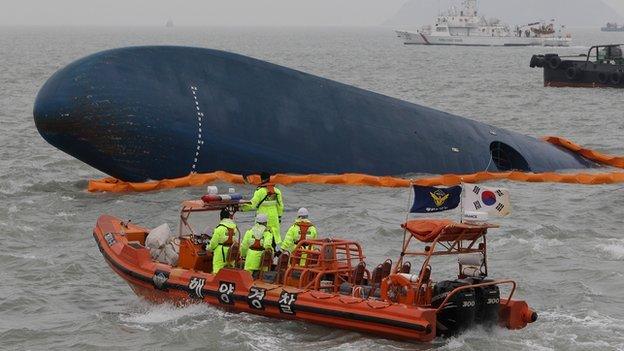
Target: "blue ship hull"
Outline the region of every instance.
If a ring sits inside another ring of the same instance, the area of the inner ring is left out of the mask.
[[[481,123],[237,54],[201,48],[162,46],[117,48],[94,54],[76,61],[55,73],[40,90],[34,106],[34,121],[44,139],[61,150],[110,175],[125,181],[137,181],[181,177],[193,172],[211,172],[217,170],[246,174],[264,171],[272,173],[362,173],[374,175],[400,175],[410,173],[470,173],[479,171],[517,169],[537,172],[594,167],[593,163],[562,149],[536,139]]]

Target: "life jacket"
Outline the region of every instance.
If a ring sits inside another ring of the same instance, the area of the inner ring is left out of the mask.
[[[221,243],[219,244],[221,245],[230,247],[234,242],[235,230],[234,228],[230,228],[224,225],[225,224],[220,224],[216,227],[223,227],[227,229],[227,237],[225,241]]]
[[[306,221],[302,221],[294,223],[299,227],[299,239],[294,242],[296,246],[300,241],[301,241],[306,239],[309,228],[313,226],[312,222]]]
[[[276,194],[275,189],[275,185],[271,183],[268,183],[264,186],[267,190],[267,195],[271,196]]]
[[[256,251],[263,251],[264,249],[263,244],[262,246],[262,241],[266,227],[264,226],[254,226],[254,228],[252,228],[253,233],[254,241],[250,246],[250,249]],[[258,230],[261,229],[260,235],[259,239],[257,236],[258,232],[255,230]]]
[[[277,194],[275,190],[275,185],[272,183],[265,183],[261,185],[256,189],[266,188],[267,192],[266,196],[258,203],[257,208],[258,208],[266,201],[277,201]]]
[[[251,250],[258,251],[263,251],[264,249],[261,242],[261,239],[254,238],[254,242],[250,247]]]

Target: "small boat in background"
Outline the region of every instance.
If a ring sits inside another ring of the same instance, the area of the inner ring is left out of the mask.
[[[174,24],[172,19],[168,19],[165,26],[168,28],[170,28],[174,27]]]
[[[601,31],[604,32],[624,32],[624,25],[620,26],[619,27],[617,23],[607,23],[606,26],[601,28]]]
[[[592,46],[587,53],[576,57],[582,57],[586,58],[582,60],[574,59],[569,59],[561,60],[566,56],[560,56],[557,54],[535,55],[531,58],[530,65],[531,68],[537,67],[544,69],[544,86],[563,87],[605,87],[624,88],[624,61],[623,50],[624,48],[622,44],[611,44],[607,45],[602,45]]]
[[[529,28],[533,36],[538,40],[536,45],[538,45],[549,47],[569,47],[572,41],[570,33],[564,32],[566,26],[564,25],[555,26],[555,20],[551,19],[549,24],[543,21],[530,24],[525,27]]]

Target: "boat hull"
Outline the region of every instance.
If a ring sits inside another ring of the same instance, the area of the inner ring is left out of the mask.
[[[496,162],[491,162],[493,145],[506,144],[523,162],[510,162],[513,169],[538,172],[593,167],[594,163],[540,140],[478,122],[240,55],[208,49],[167,46],[121,48],[97,53],[79,60],[58,71],[41,88],[34,106],[35,125],[45,140],[59,149],[112,176],[125,181],[140,182],[152,179],[179,178],[193,172],[204,173],[220,170],[238,174],[249,174],[262,172],[310,174],[329,173],[360,173],[379,176],[415,173],[472,173],[485,170],[502,170]]]
[[[93,232],[94,238],[105,260],[115,273],[125,280],[137,295],[155,303],[172,302],[176,304],[207,303],[235,312],[244,312],[275,318],[304,321],[330,327],[342,328],[393,339],[427,342],[436,338],[437,312],[435,308],[387,302],[376,298],[363,298],[321,290],[302,289],[289,285],[275,284],[259,279],[254,279],[250,273],[241,269],[223,268],[216,275],[191,268],[175,267],[152,260],[148,249],[141,244],[149,230],[130,223],[125,224],[117,218],[103,214],[98,220]],[[537,316],[524,301],[501,299],[499,309],[499,324],[510,329],[519,329],[534,321]],[[180,257],[180,262],[187,262]]]
[[[533,37],[532,38],[508,36],[494,36],[490,37],[486,36],[446,36],[434,35],[421,32],[397,31],[397,36],[403,40],[404,44],[425,45],[440,45],[463,46],[569,46],[571,41],[570,38],[550,37],[537,38]]]
[[[431,341],[436,337],[435,322],[435,309],[425,309],[326,293],[267,283],[252,278],[251,274],[243,270],[223,268],[216,275],[194,270],[181,269],[152,261],[146,248],[131,245],[121,232],[131,235],[147,230],[133,225],[122,230],[119,219],[108,216],[101,216],[93,234],[100,250],[109,266],[124,279],[136,294],[154,303],[171,302],[176,304],[205,303],[217,306],[233,312],[244,312],[275,318],[305,321],[329,327],[336,327],[396,339],[418,341]],[[251,298],[254,291],[263,291],[263,299]]]
[[[590,62],[586,60],[561,60],[557,54],[550,54],[545,56],[541,55],[534,55],[531,60],[530,66],[533,67],[543,68],[543,81],[545,87],[573,87],[596,88],[624,88],[624,65],[607,64]]]

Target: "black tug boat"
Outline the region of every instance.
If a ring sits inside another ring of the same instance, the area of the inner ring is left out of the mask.
[[[567,56],[560,56],[557,54],[535,55],[531,58],[530,65],[531,68],[537,67],[544,68],[544,86],[561,87],[607,87],[624,88],[624,59],[622,51],[623,44],[604,45],[592,46],[586,55],[583,54],[579,57],[585,57],[585,60],[561,60]]]

